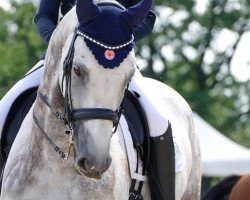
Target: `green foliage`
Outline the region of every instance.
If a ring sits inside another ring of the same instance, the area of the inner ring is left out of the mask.
[[[35,27],[33,23],[33,18],[36,11],[35,7],[31,1],[19,2],[21,1],[12,1],[11,6],[11,10],[6,11],[0,8],[0,48],[0,88],[2,88],[8,84],[19,78],[23,75],[33,66],[38,62],[46,46],[41,40],[36,32]],[[0,96],[4,96],[1,92]]]
[[[234,139],[238,142],[250,147],[249,137],[250,119],[250,80],[244,82],[238,81],[231,71],[231,62],[238,44],[241,39],[243,34],[249,30],[250,26],[250,1],[241,0],[237,1],[223,0],[206,1],[206,9],[200,10],[197,3],[202,3],[202,0],[196,1],[187,1],[183,0],[171,1],[164,1],[156,0],[155,2],[158,6],[156,10],[158,17],[158,23],[156,24],[154,33],[144,40],[140,42],[137,52],[140,57],[145,59],[145,44],[148,44],[150,48],[147,68],[143,70],[144,75],[158,79],[170,85],[183,95],[193,109],[205,119],[221,131]],[[234,34],[236,39],[225,49],[221,50],[218,45],[216,45],[218,37],[224,30]],[[155,66],[159,65],[159,61],[164,66],[160,71]]]

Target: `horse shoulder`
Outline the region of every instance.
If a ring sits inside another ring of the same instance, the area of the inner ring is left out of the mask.
[[[2,196],[18,196],[24,193],[24,189],[27,185],[31,185],[36,183],[37,179],[33,177],[32,171],[39,167],[39,160],[40,156],[38,149],[40,146],[39,142],[36,143],[37,146],[29,145],[32,143],[28,143],[34,139],[30,133],[33,133],[32,119],[32,113],[33,107],[29,112],[24,120],[22,125],[17,135],[10,151],[9,156],[7,162],[5,166],[5,170],[3,176],[3,187]]]

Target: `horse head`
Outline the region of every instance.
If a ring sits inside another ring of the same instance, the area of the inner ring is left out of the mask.
[[[58,59],[58,84],[64,101],[65,112],[70,123],[71,127],[74,131],[75,167],[79,174],[98,179],[109,167],[111,163],[110,148],[110,142],[113,129],[118,117],[116,113],[120,106],[123,99],[125,90],[135,71],[136,67],[136,63],[134,51],[133,31],[145,17],[151,7],[152,0],[143,0],[136,5],[126,9],[115,1],[109,0],[96,4],[91,0],[78,0],[76,6],[76,15],[79,23],[73,34],[73,25],[69,25],[72,29],[71,34],[61,27],[63,23],[68,24],[68,19],[76,19],[66,16],[61,23],[52,40],[47,54],[54,54]],[[61,46],[62,52],[55,55],[57,50],[53,51],[54,45]],[[60,45],[56,40],[61,36]],[[56,66],[56,63],[51,64]]]

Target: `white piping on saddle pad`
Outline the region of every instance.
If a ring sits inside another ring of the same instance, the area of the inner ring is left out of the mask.
[[[129,161],[130,174],[132,179],[135,179],[141,181],[146,181],[147,179],[147,177],[142,175],[135,172],[136,171],[137,161],[137,154],[135,148],[133,147],[133,143],[132,139],[127,122],[124,116],[122,114],[119,122],[122,130],[122,131],[124,139],[127,152],[127,156]],[[142,163],[140,159],[139,160],[139,164],[138,171],[141,172],[142,170]]]
[[[15,84],[1,100],[0,103],[0,139],[1,137],[3,128],[6,118],[11,107],[13,103],[20,94],[31,88],[38,86],[40,84],[41,76],[42,78],[43,67],[39,69],[30,74],[19,81]],[[42,60],[38,62],[28,73],[43,65],[44,64],[44,60]]]
[[[137,164],[137,154],[135,148],[133,147],[133,143],[132,139],[127,122],[124,116],[122,115],[120,119],[120,126],[122,130],[123,136],[124,137],[127,154],[128,159],[129,163],[130,173],[132,179],[135,179],[139,181],[146,181],[147,179],[147,177],[137,173],[135,173],[136,168]],[[176,138],[177,137],[173,136],[175,151],[175,173],[177,173],[183,170],[185,166],[185,161],[184,157],[183,152],[176,142]],[[139,172],[141,172],[142,167],[142,163],[140,159],[139,164]]]

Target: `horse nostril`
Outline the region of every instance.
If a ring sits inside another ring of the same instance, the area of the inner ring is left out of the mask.
[[[78,166],[83,170],[89,172],[95,169],[95,167],[90,165],[90,164],[87,158],[80,158],[78,161]]]
[[[80,168],[85,171],[88,171],[86,165],[86,160],[88,159],[84,158],[80,158],[78,161],[78,163],[77,163],[79,167]]]

